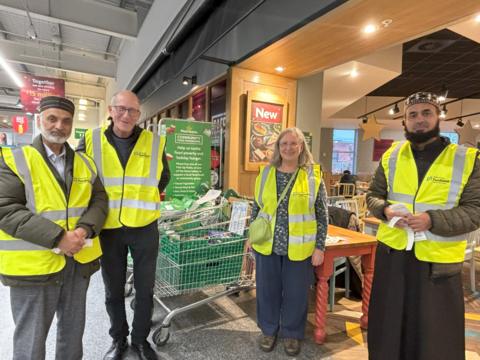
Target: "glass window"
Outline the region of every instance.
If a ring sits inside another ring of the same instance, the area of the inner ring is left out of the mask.
[[[345,170],[349,170],[353,173],[355,173],[355,161],[356,139],[356,130],[343,130],[333,129],[333,140],[332,163],[332,173],[341,173]]]
[[[449,138],[451,143],[456,144],[458,144],[458,134],[455,132],[441,132],[440,135],[445,137]]]
[[[187,99],[180,104],[179,103],[178,110],[178,116],[180,119],[184,119],[188,118],[188,111],[189,103],[188,99]]]

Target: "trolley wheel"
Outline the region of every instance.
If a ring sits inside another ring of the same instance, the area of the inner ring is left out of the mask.
[[[128,296],[132,295],[133,291],[133,285],[128,283],[127,284],[126,282],[125,287],[124,293],[125,297],[130,297]]]
[[[130,302],[130,307],[133,311],[135,308],[135,298],[133,298]]]
[[[160,326],[153,332],[152,337],[153,342],[158,346],[162,346],[166,344],[168,342],[170,335],[169,331],[169,327]]]

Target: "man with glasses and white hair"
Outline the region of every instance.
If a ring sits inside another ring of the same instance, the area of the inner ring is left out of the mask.
[[[440,105],[436,94],[420,92],[406,98],[404,125],[406,141],[396,142],[383,155],[367,195],[368,208],[381,221],[377,235],[378,242],[375,264],[375,270],[369,309],[368,347],[370,359],[454,360],[465,358],[464,302],[461,272],[466,249],[466,234],[475,230],[480,226],[480,168],[477,149],[451,144],[447,138],[440,136]]]
[[[126,281],[127,254],[129,250],[133,260],[135,296],[135,305],[131,336],[132,349],[142,359],[157,359],[157,355],[147,340],[150,331],[153,306],[153,291],[159,242],[157,220],[160,216],[160,193],[165,189],[170,177],[167,161],[164,153],[165,137],[160,137],[136,125],[140,117],[140,102],[136,95],[129,91],[120,91],[113,96],[108,110],[112,120],[109,126],[87,131],[77,150],[84,151],[94,159],[109,199],[109,211],[104,228],[100,234],[102,248],[104,253],[101,264],[106,293],[106,306],[111,322],[109,334],[114,339],[103,359],[120,359],[128,346],[129,327],[126,319],[124,289]]]
[[[98,259],[102,254],[98,235],[106,219],[108,203],[106,193],[98,177],[94,161],[83,154],[76,154],[66,142],[72,131],[74,104],[66,98],[54,96],[41,98],[37,124],[41,134],[34,139],[32,145],[14,148],[2,148],[0,159],[0,278],[3,284],[10,287],[11,309],[15,325],[13,337],[13,360],[45,359],[45,342],[54,316],[57,315],[56,359],[80,360],[83,356],[82,341],[85,323],[85,305],[90,276],[100,268]]]

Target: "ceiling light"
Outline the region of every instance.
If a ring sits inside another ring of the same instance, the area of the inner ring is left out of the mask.
[[[448,111],[445,104],[444,104],[439,116],[441,119],[445,119]]]
[[[475,17],[475,21],[480,23],[480,14],[479,14]]]
[[[275,69],[275,72],[276,70],[279,74],[280,73],[284,72],[285,68],[281,66],[277,66]]]
[[[7,119],[3,119],[3,123],[7,123],[9,121]]]
[[[378,28],[377,26],[372,24],[370,24],[366,25],[363,29],[363,32],[366,34],[370,34],[375,32],[375,30],[376,32]]]
[[[456,125],[460,127],[463,127],[464,125],[464,124],[462,120],[462,118],[461,118],[457,121]]]
[[[186,86],[190,84],[192,85],[196,85],[197,83],[197,79],[196,75],[194,75],[191,77],[184,76],[182,80],[182,84]]]
[[[86,111],[87,110],[87,106],[83,105],[79,105],[78,109],[81,110]]]
[[[38,37],[35,29],[32,22],[29,26],[27,29],[27,35],[30,39],[34,40]]]
[[[253,77],[253,82],[258,83],[260,79],[259,76],[260,75],[256,75],[254,76]]]
[[[361,119],[364,124],[368,122],[368,117],[367,116],[363,116]]]
[[[0,57],[0,64],[14,82],[17,86],[21,88],[23,87],[23,83],[19,77],[1,55]]]
[[[350,71],[350,76],[354,78],[358,76],[359,73],[358,72],[356,69],[352,69],[351,73]]]
[[[83,98],[79,99],[79,104],[82,105],[88,105],[88,100],[87,100]]]
[[[438,101],[440,102],[444,102],[447,98],[448,94],[448,90],[444,83],[443,84],[438,97]]]
[[[390,108],[388,112],[390,116],[391,115],[394,115],[400,112],[398,105],[398,103],[395,103],[394,107]]]

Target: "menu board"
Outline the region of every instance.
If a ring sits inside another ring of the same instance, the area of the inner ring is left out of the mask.
[[[245,170],[258,170],[258,167],[262,164],[268,163],[272,157],[274,152],[274,147],[280,133],[285,128],[286,120],[286,105],[282,102],[277,103],[262,101],[250,95],[247,107],[247,131],[245,160]]]

